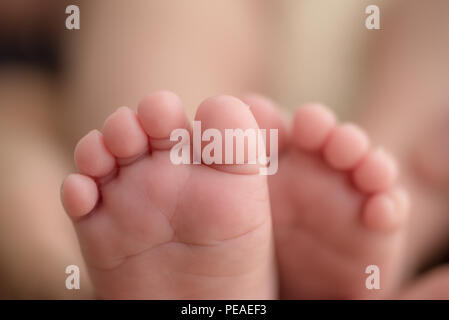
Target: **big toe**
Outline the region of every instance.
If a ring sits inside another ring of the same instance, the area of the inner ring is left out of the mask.
[[[194,136],[196,131],[201,130],[204,141],[200,150],[194,146],[194,161],[201,153],[203,162],[219,170],[239,174],[254,174],[259,173],[259,169],[263,167],[258,160],[258,153],[265,155],[265,145],[258,144],[259,130],[257,122],[248,106],[240,100],[231,96],[222,95],[206,99],[199,107],[195,116],[194,129]]]
[[[270,129],[271,130],[278,130],[278,148],[280,152],[286,145],[288,137],[286,125],[286,120],[280,109],[276,105],[273,101],[261,95],[255,94],[248,94],[242,97],[242,101],[248,105],[256,120],[260,129],[265,129],[268,133]],[[270,138],[267,134],[266,143],[266,150],[268,156],[270,153]]]

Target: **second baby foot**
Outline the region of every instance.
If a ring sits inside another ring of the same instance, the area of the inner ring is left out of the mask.
[[[174,165],[170,160],[170,148],[175,143],[169,140],[172,130],[180,128],[191,129],[178,96],[168,92],[158,92],[141,101],[137,114],[125,107],[120,108],[107,119],[102,132],[92,131],[79,142],[75,151],[75,161],[80,172],[67,176],[62,189],[62,200],[67,213],[72,217],[95,290],[99,298],[192,299],[271,299],[277,297],[277,290],[268,188],[265,176],[259,175],[258,165]],[[248,107],[238,99],[226,95],[207,99],[197,110],[196,120],[202,121],[202,128],[257,129],[257,123]]]
[[[368,138],[360,128],[351,124],[338,125],[334,115],[326,108],[319,105],[307,105],[298,109],[294,117],[293,126],[289,137],[285,134],[279,114],[268,100],[257,96],[249,96],[243,100],[250,106],[261,128],[280,128],[280,146],[284,146],[280,153],[278,174],[269,177],[270,198],[272,207],[276,245],[280,275],[281,297],[290,299],[305,298],[335,298],[339,299],[388,297],[400,281],[401,252],[408,199],[404,191],[396,185],[397,170],[391,157],[380,149],[370,149]],[[373,269],[368,269],[370,274],[364,273],[370,265],[378,266],[380,273],[380,290],[367,290],[366,281]]]

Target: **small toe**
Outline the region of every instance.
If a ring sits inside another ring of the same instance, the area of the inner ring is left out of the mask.
[[[368,229],[375,231],[386,231],[395,230],[400,224],[401,219],[399,211],[397,206],[395,202],[390,195],[383,193],[374,195],[367,200],[363,214],[363,222]]]
[[[62,186],[61,193],[61,200],[67,214],[72,218],[77,219],[91,212],[97,203],[99,196],[97,185],[93,179],[84,175],[78,174],[70,174],[65,180]]]
[[[397,177],[397,169],[396,164],[392,157],[380,148],[373,151],[369,151],[367,155],[362,159],[360,163],[354,171],[354,182],[357,187],[364,192],[370,193],[387,190],[393,185]]]
[[[176,129],[188,129],[189,127],[188,120],[184,110],[183,105],[179,97],[173,93],[168,91],[160,91],[149,95],[140,102],[137,113],[142,127],[150,138],[150,144],[153,149],[169,149],[174,143],[169,140],[172,131]]]
[[[323,152],[325,158],[333,168],[341,170],[349,170],[358,164],[366,153],[369,146],[369,141],[367,135],[358,127],[352,124],[345,124],[334,129],[325,145]]]
[[[79,141],[74,152],[75,163],[79,171],[84,174],[94,177],[103,177],[112,172],[115,166],[115,159],[111,153],[107,149],[104,143],[103,136],[97,129],[90,132]]]
[[[374,231],[385,232],[397,230],[404,222],[407,215],[408,207],[408,200],[407,195],[403,189],[398,188],[390,192],[383,192],[369,197],[365,205],[363,213],[363,222],[367,228]]]
[[[128,158],[135,157],[143,153],[147,148],[148,139],[145,133],[141,127],[136,115],[133,111],[126,107],[120,107],[117,111],[110,115],[106,120],[103,129],[103,135],[106,146],[110,152],[118,158]]]
[[[336,120],[335,115],[326,107],[316,104],[309,104],[311,105],[306,105],[299,108],[294,116],[291,141],[300,148],[306,151],[315,151],[320,149],[324,144],[329,135],[335,126]]]

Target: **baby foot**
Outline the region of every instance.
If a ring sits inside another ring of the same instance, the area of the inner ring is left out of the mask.
[[[268,190],[266,176],[258,175],[258,165],[174,165],[170,160],[170,148],[176,143],[169,140],[172,130],[179,128],[191,130],[179,98],[170,92],[160,92],[151,95],[140,103],[137,114],[125,107],[120,108],[106,120],[102,133],[94,130],[81,139],[75,150],[75,162],[81,174],[70,174],[63,183],[62,198],[65,209],[74,222],[92,282],[100,298],[228,299],[268,299],[276,297],[276,283]],[[257,129],[257,124],[248,107],[238,99],[227,96],[219,96],[207,100],[200,105],[196,115],[203,128]]]
[[[327,109],[318,105],[307,105],[298,109],[294,117],[292,132],[288,142],[285,133],[279,144],[285,146],[280,155],[278,174],[269,177],[270,198],[272,207],[275,239],[280,273],[281,298],[376,298],[388,296],[399,281],[398,274],[401,258],[401,247],[407,203],[406,193],[395,185],[397,172],[393,160],[381,149],[370,150],[369,140],[361,129],[351,124],[337,125],[334,115]],[[260,97],[250,96],[243,100],[250,106],[261,128],[282,127],[282,121],[268,101]],[[380,290],[367,290],[366,279],[371,275],[364,272],[369,265],[378,265],[380,272]]]

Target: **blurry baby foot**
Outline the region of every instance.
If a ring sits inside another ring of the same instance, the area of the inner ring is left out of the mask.
[[[280,155],[278,174],[269,177],[270,198],[272,207],[276,245],[280,273],[281,297],[290,299],[301,298],[373,298],[388,297],[400,282],[401,253],[408,199],[404,191],[396,185],[397,169],[390,155],[381,149],[371,149],[366,134],[358,127],[351,124],[338,125],[334,116],[327,108],[319,105],[307,105],[298,109],[294,117],[292,132]],[[272,128],[282,126],[279,115],[268,101],[260,97],[250,96],[243,100],[250,105],[261,128]],[[380,290],[368,290],[366,284],[368,276],[365,272],[370,265],[378,266],[380,273]]]

